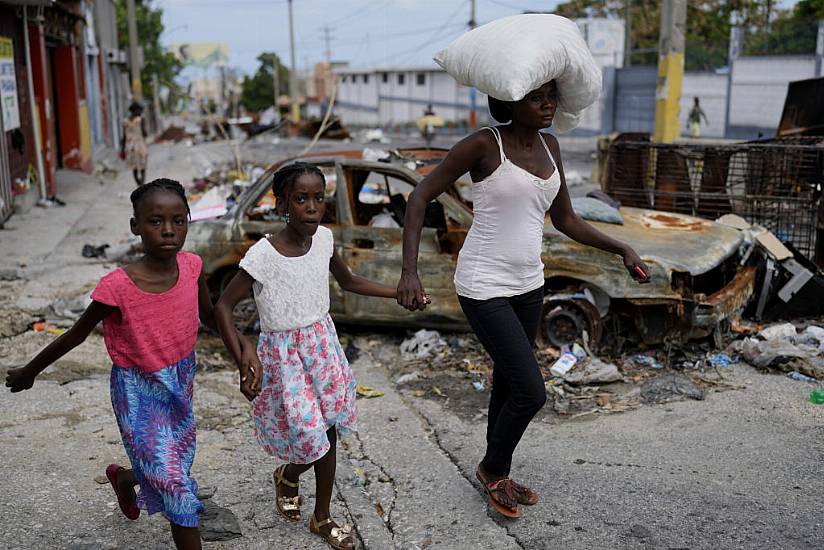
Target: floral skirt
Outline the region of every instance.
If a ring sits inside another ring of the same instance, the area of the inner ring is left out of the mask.
[[[189,356],[174,364],[154,372],[143,372],[135,368],[113,367],[111,375],[111,399],[123,442],[140,489],[137,496],[137,505],[151,514],[161,511],[171,522],[184,527],[198,527],[199,515],[204,507],[197,497],[197,483],[190,476],[190,470],[194,459],[196,432],[192,403],[195,368],[195,355],[193,351]]]
[[[332,319],[327,315],[325,319],[303,328],[293,330],[261,333],[257,350],[263,370],[261,392],[253,403],[256,437],[267,453],[280,459],[297,464],[307,464],[322,458],[331,446],[325,431],[334,426],[341,435],[356,430],[356,382],[338,339]]]

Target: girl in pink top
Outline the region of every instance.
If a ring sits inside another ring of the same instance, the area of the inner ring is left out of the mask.
[[[202,272],[200,257],[181,251],[187,233],[189,209],[183,188],[175,180],[159,179],[138,188],[131,195],[135,216],[130,220],[132,232],[141,237],[145,254],[139,261],[104,276],[92,293],[92,302],[74,326],[44,349],[26,366],[8,371],[6,383],[13,393],[31,388],[37,375],[84,340],[99,322],[103,320],[105,344],[114,364],[111,375],[111,399],[123,442],[132,467],[128,470],[113,463],[105,470],[124,515],[136,520],[142,507],[149,513],[162,512],[170,522],[173,539],[178,548],[200,549],[199,516],[204,507],[197,497],[197,484],[189,475],[195,452],[195,423],[192,406],[195,352],[199,320],[214,328],[213,308]],[[255,350],[245,338],[239,337],[245,363],[255,369]],[[134,486],[141,488],[136,496]]]

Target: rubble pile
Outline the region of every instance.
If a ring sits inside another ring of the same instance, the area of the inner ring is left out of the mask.
[[[666,348],[637,351],[613,358],[597,357],[583,341],[560,349],[550,346],[537,348],[536,356],[545,381],[549,405],[559,416],[570,418],[627,411],[645,404],[656,404],[685,399],[703,400],[708,392],[741,389],[723,372],[738,361],[736,357],[716,350],[708,343],[679,348]],[[445,335],[429,330],[420,330],[401,342],[397,349],[401,357],[383,361],[390,368],[394,382],[401,392],[409,396],[439,398],[455,401],[468,400],[484,415],[483,405],[492,386],[492,362],[473,334]],[[373,351],[382,345],[377,339],[369,344]]]
[[[232,162],[215,167],[209,167],[203,176],[192,181],[190,185],[186,186],[191,208],[191,217],[193,221],[198,220],[219,217],[225,214],[237,200],[243,192],[265,173],[265,167],[257,163],[247,163],[240,166]]]

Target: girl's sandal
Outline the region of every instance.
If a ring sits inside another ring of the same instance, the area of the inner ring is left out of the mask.
[[[119,506],[124,516],[131,520],[137,520],[140,514],[140,509],[137,504],[136,499],[124,494],[118,487],[117,478],[118,473],[125,468],[115,464],[110,464],[106,469],[105,473],[116,495]]]
[[[346,524],[342,527],[333,527],[328,534],[323,532],[319,529],[334,522],[330,517],[319,522],[313,513],[309,523],[310,531],[324,539],[331,547],[337,550],[353,550],[355,547],[355,539],[352,530],[352,526]]]
[[[281,496],[280,487],[282,485],[293,488],[298,489],[300,484],[294,483],[285,478],[286,463],[277,468],[273,474],[273,481],[276,497],[276,508],[280,515],[288,520],[293,522],[301,520],[300,509],[302,502],[302,497],[298,495],[293,497]]]
[[[504,478],[489,482],[482,473],[479,467],[476,471],[476,477],[481,483],[488,498],[489,504],[498,512],[506,517],[514,519],[520,518],[523,515],[517,506],[518,502],[518,496],[515,491],[514,482],[508,478]]]

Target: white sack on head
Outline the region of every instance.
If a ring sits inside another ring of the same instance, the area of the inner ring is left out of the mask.
[[[559,94],[559,103],[553,124],[561,131],[571,130],[578,124],[584,110],[598,99],[602,85],[602,75],[575,22],[561,16],[546,14],[522,14],[498,19],[466,33],[435,55],[433,59],[461,84],[474,87],[492,97],[504,101],[520,101],[531,91],[552,80],[556,81]]]

